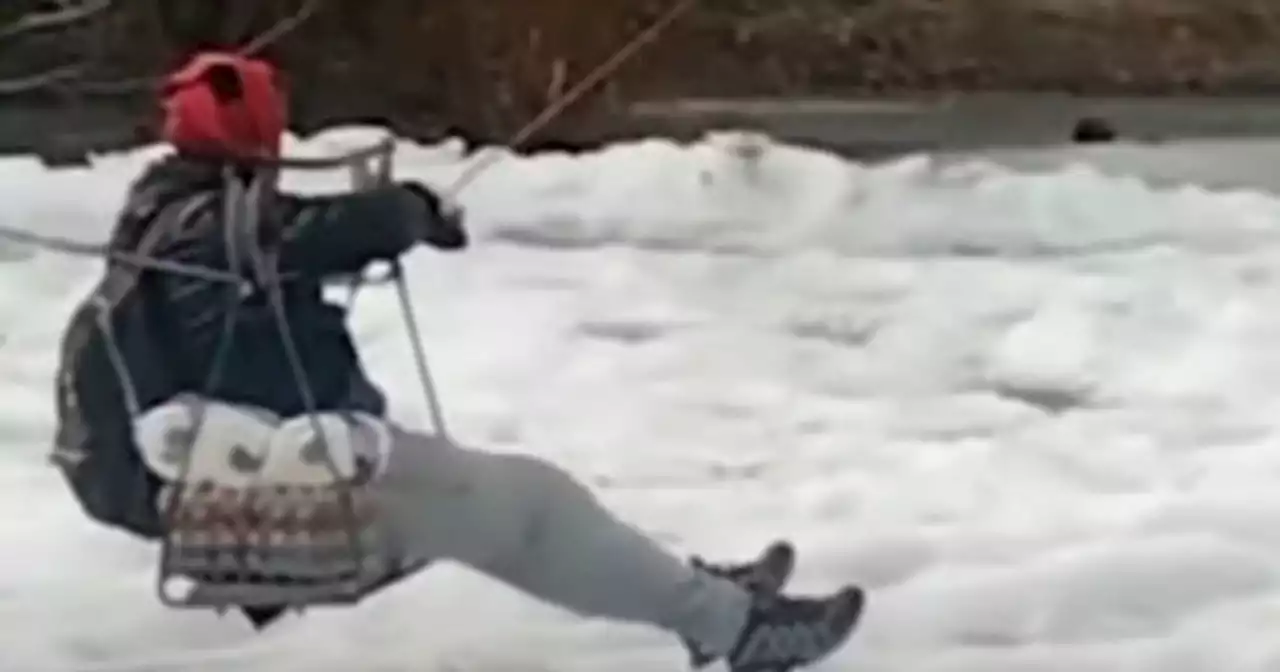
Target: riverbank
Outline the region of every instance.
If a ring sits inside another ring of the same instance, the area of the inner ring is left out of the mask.
[[[688,100],[634,105],[632,112],[640,127],[668,127],[676,135],[686,135],[714,127],[743,127],[763,132],[783,141],[816,146],[859,157],[916,152],[974,151],[989,148],[1055,145],[1070,142],[1082,119],[1106,124],[1121,139],[1148,142],[1189,139],[1280,137],[1280,96],[1234,97],[1080,97],[1048,94],[996,93],[956,96],[923,96],[867,99],[717,100]]]
[[[757,130],[782,141],[823,148],[853,157],[864,158],[916,152],[952,152],[1002,148],[1048,146],[1070,142],[1080,119],[1102,120],[1122,139],[1151,143],[1184,139],[1280,138],[1280,96],[1234,97],[1082,97],[1027,93],[996,93],[956,96],[914,96],[850,99],[688,99],[634,104],[604,141],[658,135],[690,141],[708,130],[732,128]],[[35,107],[9,106],[0,109],[0,154],[44,154],[71,158],[85,151],[111,151],[137,143],[136,111],[104,105],[94,106]]]

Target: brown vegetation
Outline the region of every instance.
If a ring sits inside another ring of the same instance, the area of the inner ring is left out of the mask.
[[[710,96],[818,96],[1033,89],[1093,93],[1270,93],[1280,85],[1280,2],[1261,0],[700,0],[690,12],[600,89],[560,119],[550,134],[567,139],[598,134],[630,100]],[[488,138],[504,138],[661,13],[673,0],[232,0],[217,2],[142,0],[115,3],[83,21],[18,35],[4,29],[36,9],[61,10],[97,4],[91,0],[6,0],[0,8],[0,76],[11,80],[0,92],[37,90],[78,100],[83,96],[141,96],[148,79],[200,43],[242,43],[314,4],[307,20],[266,49],[290,70],[298,118],[311,125],[337,117],[387,118],[406,131],[429,134],[447,126]],[[15,83],[12,78],[34,73],[54,76]]]

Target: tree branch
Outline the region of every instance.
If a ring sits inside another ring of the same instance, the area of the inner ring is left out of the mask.
[[[312,17],[318,11],[324,0],[307,0],[294,14],[276,23],[270,28],[249,41],[239,52],[245,55],[253,55],[282,38]]]
[[[59,3],[60,9],[52,11],[36,12],[31,13],[6,26],[0,27],[0,40],[11,38],[24,33],[61,27],[87,19],[111,7],[111,0],[86,0],[76,4],[65,1]]]
[[[12,96],[48,88],[79,77],[84,72],[84,67],[79,64],[73,64],[56,67],[37,74],[5,79],[0,79],[0,96]]]
[[[64,84],[78,93],[93,95],[121,95],[139,92],[158,85],[163,76],[136,77],[111,81],[83,81],[82,76],[88,68],[86,63],[81,62],[53,68],[42,73],[5,79],[0,79],[0,97],[19,95],[41,90]],[[96,15],[110,7],[112,0],[58,0],[61,9],[28,14],[14,23],[0,27],[0,40],[33,31],[64,27]],[[283,38],[314,16],[323,4],[323,0],[306,0],[295,12],[256,36],[238,51],[244,55],[253,55]]]

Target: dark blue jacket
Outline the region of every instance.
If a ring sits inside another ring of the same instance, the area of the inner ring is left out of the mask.
[[[322,299],[322,280],[357,272],[376,260],[393,260],[423,240],[450,236],[455,247],[465,242],[460,229],[447,226],[445,219],[422,196],[400,186],[391,186],[338,197],[279,197],[270,199],[262,226],[268,239],[255,241],[278,254],[278,271],[289,279],[281,284],[284,309],[317,410],[359,410],[382,415],[386,402],[364,373],[346,323],[345,310]],[[144,289],[154,310],[154,327],[164,336],[165,358],[179,387],[228,402],[264,408],[288,417],[307,410],[281,337],[280,326],[265,290],[241,298],[235,285],[171,273],[152,273],[150,285]],[[221,194],[223,179],[217,166],[174,160],[155,167],[135,188],[141,212],[154,212],[155,223],[169,230],[150,255],[160,259],[238,272],[248,280],[255,276],[247,260],[237,270],[231,267]],[[182,193],[158,206],[147,199],[154,183],[160,195]],[[229,310],[237,304],[229,334],[226,325]]]
[[[155,503],[159,484],[137,456],[128,404],[130,390],[142,411],[162,403],[183,391],[198,392],[228,402],[254,405],[288,417],[307,410],[270,304],[260,286],[243,298],[235,284],[110,262],[103,280],[76,310],[63,336],[57,387],[58,428],[54,455],[85,510],[95,520],[150,539],[162,534]],[[396,259],[421,241],[443,249],[462,249],[468,240],[457,220],[442,214],[437,196],[419,185],[391,185],[364,192],[326,197],[274,196],[263,211],[261,246],[278,254],[287,321],[318,410],[359,410],[382,415],[386,400],[363,372],[342,308],[323,300],[322,280],[359,271],[373,261]],[[238,273],[248,280],[256,278],[248,266],[234,267],[223,212],[226,183],[220,166],[175,156],[152,165],[132,186],[109,244],[115,250],[144,253],[154,258]],[[129,381],[123,385],[111,350],[119,350]],[[218,354],[228,331],[227,352]]]

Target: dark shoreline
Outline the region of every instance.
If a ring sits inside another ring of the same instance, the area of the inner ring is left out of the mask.
[[[1250,97],[1206,97],[1096,98],[1013,93],[956,96],[951,98],[695,100],[637,104],[612,137],[621,139],[647,135],[669,136],[687,140],[715,128],[747,128],[767,133],[780,140],[822,148],[859,159],[929,151],[976,151],[995,148],[1059,145],[1070,141],[1078,120],[1091,117],[1106,120],[1121,139],[1152,142],[1192,138],[1280,137],[1280,96]],[[138,145],[140,137],[137,108],[113,103],[92,103],[78,106],[11,104],[0,108],[0,155],[41,154],[54,163],[72,162],[85,152],[113,151]],[[543,141],[543,146],[573,149],[580,147]]]

